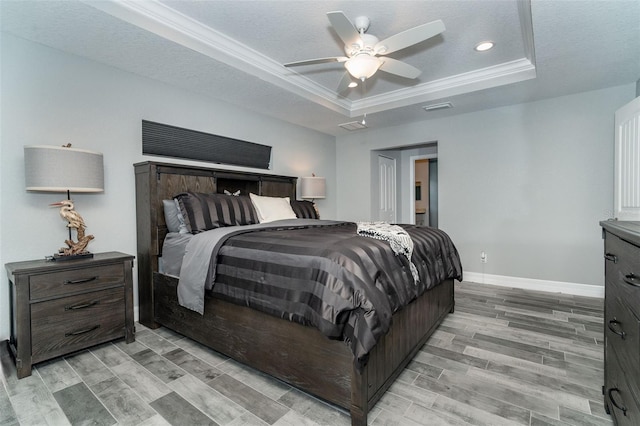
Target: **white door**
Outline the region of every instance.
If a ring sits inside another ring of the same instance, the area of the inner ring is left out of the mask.
[[[614,212],[613,217],[622,220],[640,220],[640,96],[620,109],[615,114],[615,150],[614,183]]]
[[[397,219],[396,212],[396,161],[395,159],[382,156],[378,156],[379,174],[379,220],[390,223],[396,223]]]

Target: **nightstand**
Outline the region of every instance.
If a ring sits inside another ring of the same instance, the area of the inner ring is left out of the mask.
[[[11,333],[9,347],[16,363],[18,379],[29,376],[33,364],[112,340],[124,337],[129,344],[135,340],[134,327],[132,270],[134,256],[117,252],[95,253],[93,258],[77,260],[60,261],[37,260],[5,264],[9,279],[11,312]]]

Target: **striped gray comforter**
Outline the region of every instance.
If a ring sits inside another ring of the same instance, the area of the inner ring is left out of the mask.
[[[326,336],[346,341],[357,359],[363,361],[378,339],[387,332],[393,313],[445,279],[462,279],[462,268],[456,248],[446,233],[435,228],[401,225],[414,240],[413,262],[417,268],[420,280],[414,283],[408,258],[394,254],[388,242],[357,235],[355,223],[343,222],[292,220],[248,227],[228,232],[213,245],[208,279],[215,277],[211,291],[220,297],[299,323],[316,327]]]

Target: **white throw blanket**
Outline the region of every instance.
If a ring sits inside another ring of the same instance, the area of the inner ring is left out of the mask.
[[[414,246],[413,242],[410,236],[402,227],[384,222],[357,222],[357,234],[359,235],[389,242],[392,249],[396,255],[402,254],[407,258],[410,264],[410,269],[414,279],[414,283],[419,282],[419,275],[416,267],[411,260]]]

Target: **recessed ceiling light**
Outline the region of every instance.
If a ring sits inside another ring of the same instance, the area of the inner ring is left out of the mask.
[[[475,50],[480,52],[489,50],[494,47],[494,43],[490,41],[485,41],[480,43],[475,46]]]
[[[350,88],[354,88],[358,86],[358,83],[354,81],[353,81],[349,83],[348,87]]]

